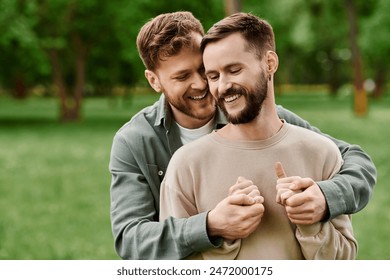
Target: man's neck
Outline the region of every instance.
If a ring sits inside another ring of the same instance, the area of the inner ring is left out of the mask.
[[[234,125],[230,123],[223,128],[217,132],[224,138],[236,141],[251,140],[264,140],[269,138],[276,134],[280,130],[283,125],[283,123],[279,118],[276,112],[276,108],[273,107],[268,110],[265,108],[263,108],[257,118],[250,123]]]

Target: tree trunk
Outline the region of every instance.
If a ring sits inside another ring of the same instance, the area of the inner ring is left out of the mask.
[[[71,35],[71,40],[74,48],[76,52],[75,71],[75,85],[74,90],[75,108],[77,109],[78,119],[80,119],[81,115],[80,113],[81,111],[83,96],[84,87],[86,78],[86,66],[87,52],[87,48],[82,41],[79,34],[75,33]]]
[[[386,83],[386,67],[384,66],[377,66],[375,77],[374,79],[375,85],[374,91],[372,95],[373,98],[378,99],[382,97],[385,89]]]
[[[346,8],[350,27],[349,34],[350,44],[351,46],[352,62],[354,74],[354,92],[355,90],[354,99],[354,111],[357,116],[363,116],[367,114],[368,104],[367,95],[364,88],[364,83],[363,74],[362,61],[357,41],[358,32],[356,14],[356,9],[355,4],[353,0],[345,0]]]
[[[19,99],[23,99],[27,98],[28,94],[27,88],[23,75],[20,73],[18,73],[14,78],[14,88],[12,92],[14,98]]]
[[[329,75],[328,84],[329,92],[331,97],[336,97],[337,95],[338,90],[340,86],[339,72],[339,68],[337,62],[333,60],[331,61],[332,65],[332,68]]]
[[[241,11],[241,1],[239,0],[225,0],[225,15],[228,16],[230,15]]]
[[[85,83],[86,71],[86,56],[87,52],[79,36],[76,34],[72,36],[72,43],[75,50],[76,56],[74,59],[74,87],[70,86],[65,83],[64,74],[60,57],[59,51],[55,49],[49,50],[49,55],[53,70],[53,80],[58,92],[60,104],[60,121],[67,122],[79,121],[81,118],[81,111],[83,95],[83,91]]]
[[[64,80],[64,76],[62,66],[60,61],[59,56],[58,50],[54,49],[50,49],[48,52],[50,60],[52,66],[53,80],[59,99],[60,111],[60,121],[68,121],[74,118],[76,113],[75,114],[74,110],[70,111],[73,106],[72,101],[69,97],[68,99],[69,90]]]

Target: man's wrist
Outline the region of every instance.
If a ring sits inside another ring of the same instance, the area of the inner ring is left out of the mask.
[[[207,234],[211,243],[216,247],[220,247],[222,245],[223,239],[218,233],[218,229],[217,231],[213,226],[213,222],[211,221],[210,220],[210,214],[212,211],[212,210],[208,212],[206,216],[206,228]],[[213,215],[212,213],[211,215]],[[212,217],[211,219],[213,219]]]
[[[207,233],[210,238],[214,238],[220,236],[220,231],[214,226],[215,224],[214,214],[213,210],[212,210],[208,212],[206,218],[206,227]]]

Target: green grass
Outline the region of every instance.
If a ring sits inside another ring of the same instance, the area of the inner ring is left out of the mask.
[[[114,251],[109,216],[109,193],[110,175],[108,171],[109,156],[112,138],[117,129],[137,111],[157,99],[157,95],[138,95],[129,99],[123,100],[87,99],[84,104],[83,119],[80,123],[67,124],[57,123],[57,102],[51,99],[30,99],[23,101],[16,101],[0,95],[0,259],[118,259]],[[387,143],[390,136],[390,100],[386,99],[379,102],[371,102],[368,117],[358,118],[352,114],[350,97],[331,99],[323,95],[308,95],[296,94],[277,96],[278,103],[295,112],[325,132],[351,143],[358,144],[371,155],[378,169],[378,181],[372,200],[364,210],[353,216],[354,229],[359,243],[359,259],[390,259],[390,240],[390,192],[387,191],[386,184],[390,179],[390,147]]]
[[[115,132],[129,117],[129,111],[107,106],[108,102],[104,100],[96,100],[86,101],[84,121],[73,124],[62,124],[57,122],[56,103],[51,99],[37,100],[32,99],[20,102],[1,99],[0,104],[0,192],[0,207],[1,211],[0,228],[0,259],[117,259],[113,246],[113,240],[110,229],[109,212],[109,191],[110,177],[108,171],[109,152],[112,138]]]

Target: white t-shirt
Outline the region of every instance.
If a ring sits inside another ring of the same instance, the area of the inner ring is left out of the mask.
[[[180,138],[183,144],[184,145],[195,140],[212,132],[214,128],[214,118],[212,118],[208,123],[201,127],[196,129],[191,129],[185,128],[176,123],[178,125],[180,133]]]

